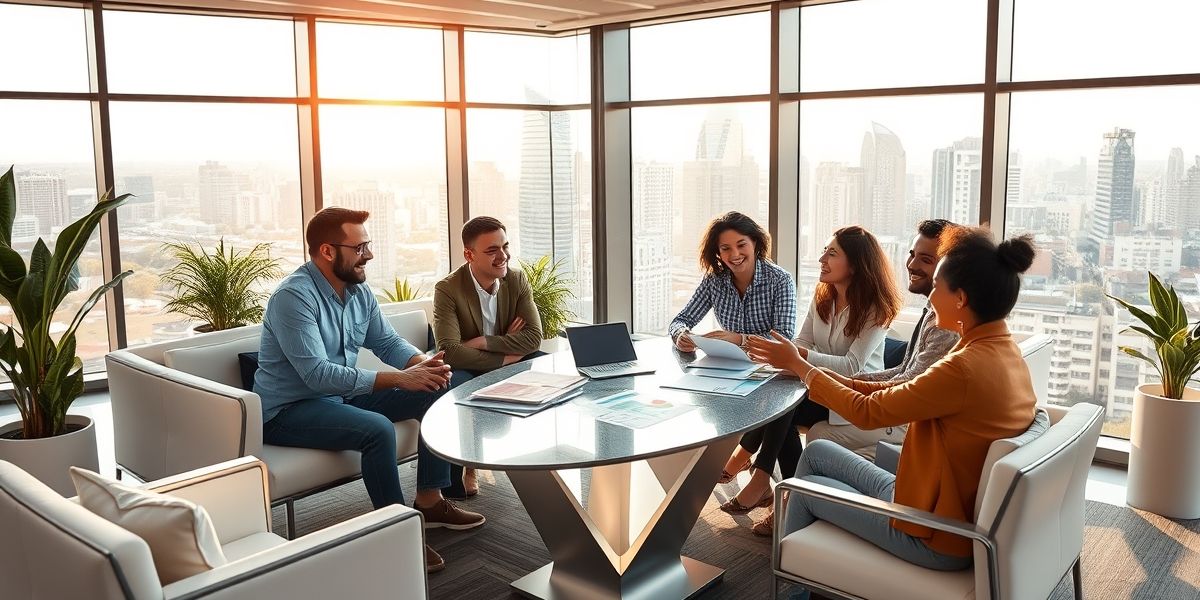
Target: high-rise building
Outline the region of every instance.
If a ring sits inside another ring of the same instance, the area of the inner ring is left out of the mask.
[[[148,175],[122,176],[116,193],[123,194],[127,193],[133,195],[121,209],[121,218],[129,218],[137,222],[153,221],[156,217],[155,210],[155,190],[152,176]]]
[[[529,111],[525,114],[522,132],[518,211],[520,237],[519,258],[531,263],[546,255],[556,262],[561,261],[561,273],[568,277],[574,278],[578,240],[571,234],[577,199],[575,192],[574,159],[571,149],[571,126],[569,113],[560,111],[545,112]]]
[[[822,162],[815,168],[813,193],[815,200],[813,214],[811,245],[807,250],[807,256],[816,257],[822,254],[825,244],[834,231],[844,226],[862,223],[862,215],[858,213],[863,204],[864,186],[864,173],[862,167],[847,167],[844,163],[834,162]]]
[[[652,162],[635,164],[633,171],[633,211],[632,216],[633,254],[634,326],[638,332],[665,333],[672,317],[671,302],[672,294],[670,272],[672,253],[672,208],[674,201],[675,167],[669,164]]]
[[[743,125],[736,117],[718,110],[708,116],[702,125],[697,139],[695,159],[683,163],[681,171],[681,191],[679,209],[682,224],[681,235],[674,239],[675,252],[681,256],[693,254],[700,237],[709,221],[716,216],[735,209],[765,225],[765,214],[760,213],[760,172],[756,161],[745,149],[743,139]]]
[[[863,204],[860,212],[864,225],[877,234],[886,235],[908,235],[903,218],[905,214],[906,166],[906,154],[900,138],[884,125],[872,122],[872,129],[864,135],[860,157],[860,164],[864,173],[864,185]]]
[[[1194,165],[1187,169],[1186,176],[1180,184],[1177,204],[1178,210],[1178,221],[1181,227],[1191,230],[1200,229],[1200,156],[1196,156]]]
[[[1022,191],[1023,187],[1021,162],[1019,153],[1010,153],[1007,167],[1006,190],[1006,203],[1011,204],[1019,204],[1022,200]]]
[[[980,138],[970,137],[953,142],[951,146],[934,150],[933,177],[931,192],[932,218],[943,218],[964,224],[976,224],[980,221],[978,213],[982,156]]]
[[[1089,239],[1093,246],[1100,249],[1100,257],[1106,256],[1114,234],[1128,231],[1133,223],[1134,211],[1134,134],[1133,130],[1118,128],[1104,134],[1105,142],[1099,156],[1095,198],[1089,235]]]
[[[17,215],[31,216],[37,219],[37,234],[42,235],[51,233],[53,228],[62,227],[68,223],[69,211],[65,178],[58,174],[22,173],[15,176],[17,192]]]
[[[211,224],[232,224],[235,219],[235,204],[241,187],[238,175],[227,166],[215,161],[207,161],[198,167],[199,187],[198,196],[201,220]]]
[[[390,288],[397,277],[403,278],[407,274],[397,272],[397,255],[399,251],[395,213],[395,196],[393,192],[386,192],[375,189],[361,189],[334,193],[332,205],[355,210],[364,210],[370,213],[366,226],[370,235],[372,252],[374,257],[366,268],[370,284],[377,289],[383,287]],[[343,255],[354,255],[349,249],[342,249]]]

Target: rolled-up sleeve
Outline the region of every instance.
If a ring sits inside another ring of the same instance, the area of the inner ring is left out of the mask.
[[[267,319],[286,359],[309,389],[324,395],[350,397],[370,393],[374,386],[376,373],[337,364],[328,358],[317,321],[317,308],[308,300],[291,289],[280,289],[269,303]]]
[[[782,272],[776,279],[772,296],[772,302],[775,308],[773,328],[777,332],[786,337],[791,338],[795,335],[797,311],[796,288],[789,274]]]

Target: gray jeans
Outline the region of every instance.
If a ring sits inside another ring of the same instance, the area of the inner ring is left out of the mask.
[[[789,497],[782,523],[784,535],[808,526],[818,519],[828,522],[861,538],[906,561],[926,568],[945,571],[960,570],[971,566],[972,558],[941,554],[929,548],[921,539],[891,527],[888,517],[841,505],[831,502],[793,493]],[[803,480],[892,502],[896,476],[845,448],[827,440],[816,440],[804,449],[795,476]]]

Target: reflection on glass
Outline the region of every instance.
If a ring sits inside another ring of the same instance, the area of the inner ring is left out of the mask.
[[[320,97],[327,98],[393,99],[440,101],[444,99],[443,32],[439,29],[317,22],[317,58]]]
[[[586,33],[555,38],[525,35],[467,31],[465,35],[465,56],[466,98],[472,102],[497,102],[535,104],[576,104],[589,102],[590,86],[590,36]]]
[[[574,297],[570,305],[577,321],[592,321],[592,273],[590,124],[588,111],[532,111],[472,109],[467,116],[470,199],[470,216],[491,215],[505,223],[514,258],[531,263],[547,255],[560,264],[560,272],[571,280]]]
[[[0,89],[20,91],[65,92],[89,92],[87,53],[84,32],[84,13],[81,9],[0,4],[0,58]]]
[[[0,174],[12,166],[17,190],[17,210],[12,233],[12,247],[21,254],[27,264],[33,248],[40,237],[52,251],[59,232],[67,225],[88,213],[97,202],[91,133],[91,111],[87,102],[0,100],[0,131],[5,132],[0,147]],[[100,241],[98,233],[90,240],[79,260],[80,289],[67,295],[55,316],[51,333],[61,335],[78,309],[96,287],[104,283]],[[106,320],[106,302],[102,299],[87,315],[77,332],[77,354],[83,359],[85,372],[103,371],[103,356],[109,349]],[[16,323],[8,302],[0,302],[0,322],[10,327]]]
[[[1200,124],[1189,118],[1200,99],[1200,86],[1174,88],[1025,93],[1013,96],[1005,234],[1034,233],[1041,253],[1024,278],[1023,293],[1009,322],[1015,332],[1050,335],[1056,340],[1050,373],[1050,396],[1056,404],[1092,402],[1106,407],[1105,434],[1128,438],[1134,393],[1138,384],[1158,380],[1153,368],[1118,351],[1123,344],[1153,354],[1144,337],[1124,330],[1131,324],[1129,315],[1104,297],[1105,293],[1147,306],[1147,270],[1176,288],[1191,315],[1200,313],[1200,290],[1195,276],[1200,260]]]
[[[165,290],[159,278],[170,265],[160,245],[167,240],[198,244],[211,250],[222,237],[227,245],[246,252],[257,243],[270,243],[272,256],[281,258],[284,273],[290,273],[306,259],[301,229],[296,110],[295,106],[120,102],[112,104],[113,156],[118,189],[137,194],[137,201],[119,209],[122,268],[135,270],[135,274],[124,282],[127,336],[130,346],[191,335],[196,323],[163,311]],[[263,291],[273,290],[278,281],[263,282]]]
[[[1016,0],[1013,27],[1013,80],[1032,80],[1193,73],[1200,71],[1200,40],[1195,34],[1196,23],[1200,21],[1200,3],[1175,0],[1141,0],[1137,2],[1123,2],[1119,0]]]
[[[766,103],[735,104],[632,109],[632,207],[634,330],[641,333],[665,334],[670,321],[691,296],[702,277],[697,254],[701,236],[711,218],[733,209],[745,213],[766,227],[769,214],[767,188],[769,112]]]
[[[899,87],[946,84],[982,83],[984,74],[985,56],[986,0],[859,0],[802,7],[800,14],[800,75],[801,91]]]
[[[834,230],[849,225],[862,225],[875,234],[891,262],[897,281],[908,281],[905,263],[917,222],[929,218],[946,218],[962,223],[979,223],[981,101],[978,95],[810,101],[800,103],[800,196],[797,295],[801,314],[810,301],[819,275],[818,260]],[[924,299],[905,293],[909,306],[921,306]]]
[[[695,20],[633,28],[630,33],[630,92],[633,100],[739,95],[768,93],[770,86],[770,16],[767,11],[738,15]]]
[[[449,271],[444,118],[444,109],[380,106],[321,106],[323,184],[325,204],[371,212],[366,225],[371,236],[374,258],[367,267],[368,281],[377,293],[394,289],[394,280],[407,278],[411,286],[420,288],[422,295],[432,295],[434,284]]]
[[[117,93],[190,94],[268,96],[296,96],[294,26],[292,20],[132,12],[109,10],[104,13],[105,40],[110,91]]]

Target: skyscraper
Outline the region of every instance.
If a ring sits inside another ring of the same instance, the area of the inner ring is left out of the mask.
[[[235,203],[241,186],[237,174],[228,167],[216,161],[207,161],[198,167],[199,187],[199,199],[201,220],[211,224],[233,224],[235,215]]]
[[[1089,239],[1094,247],[1101,250],[1100,257],[1106,256],[1105,248],[1110,245],[1113,235],[1118,232],[1128,230],[1134,216],[1134,141],[1135,131],[1117,128],[1104,134],[1105,143],[1100,152],[1095,195]]]
[[[571,150],[571,126],[569,113],[559,111],[545,112],[528,111],[525,115],[522,132],[518,211],[520,241],[519,255],[522,260],[532,262],[549,255],[552,261],[562,261],[562,273],[574,279],[575,257],[577,241],[571,233],[577,198],[575,193],[574,158]]]
[[[811,244],[807,251],[808,256],[816,257],[822,254],[825,243],[836,229],[861,222],[860,210],[864,191],[864,173],[861,167],[850,167],[838,162],[821,162],[816,168],[814,174],[814,191],[813,232]]]
[[[67,223],[69,211],[65,178],[61,175],[51,174],[23,173],[16,176],[17,200],[17,215],[33,217],[37,219],[37,234],[42,235],[49,234],[53,228],[63,226]]]
[[[672,293],[670,272],[672,252],[672,208],[674,200],[675,169],[673,165],[652,162],[634,164],[633,181],[633,210],[632,217],[633,251],[634,328],[640,332],[665,333],[671,317],[671,303]]]
[[[942,218],[965,224],[977,224],[979,220],[978,208],[979,202],[981,166],[981,138],[969,137],[954,142],[951,146],[935,149],[933,157],[933,178],[931,190],[931,217]]]
[[[877,234],[899,235],[907,233],[903,222],[906,184],[906,154],[900,138],[884,125],[873,122],[871,129],[864,135],[860,157],[860,164],[864,173],[864,191],[861,212],[863,224]]]
[[[1194,165],[1187,169],[1186,176],[1181,183],[1178,196],[1179,222],[1180,227],[1191,230],[1200,229],[1200,156],[1196,156]]]
[[[711,219],[728,211],[737,210],[765,225],[765,215],[760,213],[759,192],[759,168],[755,159],[746,151],[743,140],[743,125],[738,118],[723,111],[718,110],[709,114],[702,125],[697,139],[695,159],[682,163],[680,206],[683,234],[674,240],[675,252],[680,255],[690,255],[694,252],[700,236]]]

